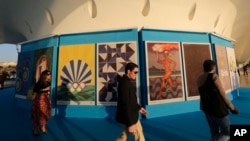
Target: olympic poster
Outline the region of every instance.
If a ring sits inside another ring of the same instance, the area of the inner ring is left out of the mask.
[[[33,65],[34,59],[33,61],[34,56],[34,52],[32,51],[29,51],[25,52],[19,53],[18,58],[17,70],[16,81],[16,97],[23,99],[26,99],[26,95],[29,89],[32,85],[33,75]]]
[[[118,82],[125,72],[125,66],[128,62],[132,62],[137,64],[137,46],[135,41],[130,41],[132,42],[123,42],[105,43],[101,43],[97,44],[97,55],[98,59],[97,64],[98,68],[97,69],[97,95],[98,97],[97,104],[102,105],[115,105],[117,100],[118,95],[117,90]],[[139,95],[138,92],[137,81],[134,81],[134,85],[137,90],[137,95]]]
[[[203,73],[203,64],[204,60],[212,58],[210,44],[183,43],[182,48],[183,46],[184,66],[185,74],[186,94],[188,100],[191,99],[198,99],[199,97],[199,93],[197,83],[198,76]]]
[[[59,47],[58,71],[57,82],[57,104],[62,105],[95,105],[95,44],[78,44],[76,45],[64,45]]]
[[[226,93],[232,89],[231,84],[231,80],[229,70],[228,58],[227,57],[226,47],[218,45],[215,45],[215,49],[217,62],[218,74],[221,80],[223,87],[224,88]]]
[[[228,47],[226,48],[228,61],[229,68],[230,78],[232,86],[232,90],[238,89],[239,87],[239,79],[238,70],[236,62],[235,52],[234,48],[230,48]]]
[[[149,104],[154,104],[170,102],[177,101],[182,101],[184,100],[183,89],[183,85],[182,66],[180,52],[180,44],[175,42],[165,42],[147,41],[145,43],[146,59],[148,82],[147,81],[148,87],[148,100]]]

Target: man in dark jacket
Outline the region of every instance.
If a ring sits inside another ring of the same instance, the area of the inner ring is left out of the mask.
[[[125,73],[119,82],[118,87],[118,99],[117,103],[116,120],[120,123],[121,123],[123,127],[121,135],[115,140],[120,141],[126,141],[129,135],[129,133],[133,134],[134,136],[135,141],[145,141],[144,135],[143,133],[141,124],[139,120],[139,114],[138,116],[139,111],[142,115],[146,115],[146,110],[138,104],[136,92],[136,87],[134,86],[132,81],[136,79],[138,71],[138,65],[137,65],[133,63],[128,63],[125,68]]]
[[[215,73],[216,69],[216,65],[214,61],[209,59],[210,60],[205,60],[203,64],[203,68],[204,72],[198,77],[197,83],[199,91],[200,97],[200,108],[204,113],[206,117],[210,130],[211,137],[213,141],[221,141],[228,140],[230,133],[230,121],[228,115],[228,109],[234,114],[238,114],[238,110],[231,102],[227,96],[223,87],[220,79],[218,75]]]

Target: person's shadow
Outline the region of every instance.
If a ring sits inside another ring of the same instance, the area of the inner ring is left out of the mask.
[[[116,108],[116,103],[115,101],[115,105],[106,105],[105,107],[106,113],[106,117],[104,117],[108,120],[113,120],[114,122],[115,118]],[[113,86],[113,90],[117,90],[112,92],[113,94],[113,96],[117,101],[118,95],[117,89],[118,85],[114,86],[116,87],[115,89],[113,84],[112,88]],[[114,83],[117,83],[118,84],[120,80],[122,77],[123,76],[121,76],[117,73],[115,77],[113,79]]]
[[[56,111],[55,116],[61,118],[67,117],[66,116],[66,110],[68,105],[66,104],[57,104],[57,96],[55,95],[57,92],[56,93],[54,89],[55,94],[54,92],[54,94],[52,98],[53,98],[54,102],[53,106],[54,105],[56,109],[55,113]],[[62,86],[65,93],[68,93],[69,92],[67,88],[65,87],[67,86]]]
[[[106,117],[105,118],[109,120],[114,120],[115,119],[116,105],[108,105],[105,107],[106,113]]]

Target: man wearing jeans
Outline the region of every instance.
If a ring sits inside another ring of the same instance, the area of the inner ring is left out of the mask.
[[[138,65],[137,65],[133,63],[128,63],[125,67],[125,73],[121,79],[118,84],[118,99],[117,104],[116,117],[115,117],[117,121],[118,122],[122,124],[122,132],[120,136],[115,140],[118,141],[126,141],[130,133],[134,136],[135,141],[145,141],[145,140],[141,124],[140,122],[138,113],[140,112],[142,115],[146,115],[146,110],[138,104],[137,100],[136,89],[134,86],[132,81],[136,79],[138,71]]]
[[[238,114],[238,110],[231,102],[228,98],[222,86],[222,84],[218,76],[215,72],[216,68],[215,62],[211,60],[205,60],[203,64],[203,67],[204,73],[200,75],[197,81],[200,97],[200,108],[205,114],[208,124],[210,128],[211,137],[213,141],[225,141],[229,139],[230,133],[230,122],[228,116],[228,109],[234,114]]]

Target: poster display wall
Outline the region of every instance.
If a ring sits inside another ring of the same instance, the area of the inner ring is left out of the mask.
[[[199,94],[196,81],[201,73],[203,73],[203,62],[207,59],[211,59],[216,61],[219,75],[226,91],[238,89],[239,85],[237,78],[234,48],[225,48],[232,43],[216,36],[210,36],[205,32],[197,33],[195,32],[146,29],[142,29],[138,35],[138,28],[110,31],[106,31],[71,34],[57,36],[50,38],[23,44],[22,51],[19,55],[18,62],[16,89],[16,96],[23,99],[31,99],[33,87],[38,80],[41,73],[44,69],[52,70],[52,78],[51,101],[57,115],[65,117],[105,117],[115,113],[116,104],[118,96],[117,88],[120,79],[125,73],[125,67],[128,62],[132,62],[139,65],[139,71],[137,79],[133,83],[137,93],[139,103],[146,108],[150,114],[146,118],[163,116],[198,110],[200,108],[195,106],[189,106],[198,104]],[[18,105],[25,107],[30,104],[30,100],[17,100]],[[221,45],[213,45],[216,43]]]
[[[229,71],[229,67],[227,54],[226,47],[219,45],[215,45],[216,61],[217,59],[216,63],[217,61],[218,74],[221,80],[224,90],[225,88],[226,93],[230,91],[231,90],[232,90],[231,84],[231,80]]]
[[[95,105],[95,44],[78,44],[76,45],[64,45],[59,47],[58,69],[57,84],[57,104],[62,105]]]
[[[126,63],[131,62],[138,64],[136,55],[137,53],[137,45],[135,41],[131,41],[127,42],[123,42],[103,43],[98,43],[97,46],[97,78],[97,98],[98,96],[97,104],[101,104],[112,105],[116,104],[117,98],[118,97],[117,90],[118,82],[119,80],[125,72],[125,67]],[[134,82],[138,94],[137,84],[138,83]]]
[[[185,80],[187,96],[187,99],[195,99],[199,98],[199,94],[197,85],[196,80],[197,82],[198,77],[202,72],[203,74],[203,64],[204,60],[212,58],[210,44],[203,44],[187,43],[183,43],[182,45],[183,49],[184,63]]]
[[[183,89],[182,67],[180,53],[180,44],[175,42],[157,42],[147,41],[146,43],[145,41],[146,60],[147,64],[148,88],[148,98],[149,104],[164,103],[172,101],[179,101],[184,100]]]

